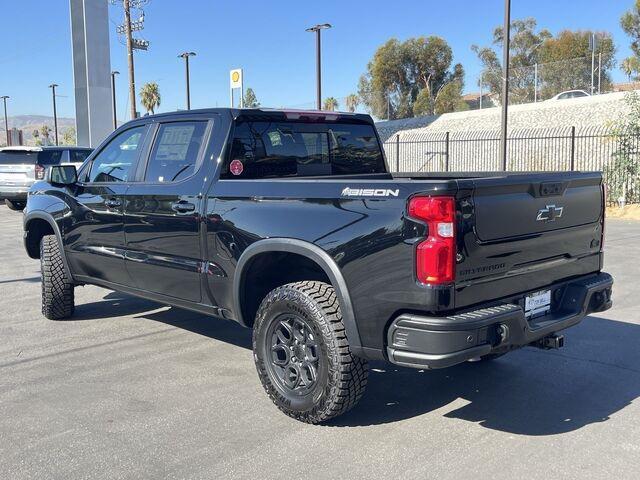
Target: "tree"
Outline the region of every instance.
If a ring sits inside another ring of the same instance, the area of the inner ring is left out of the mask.
[[[462,99],[462,93],[463,85],[458,81],[452,81],[442,86],[435,98],[434,105],[434,113],[439,115],[444,113],[467,110],[469,109],[468,104]]]
[[[255,93],[252,88],[247,88],[246,92],[245,93],[243,103],[245,108],[256,108],[260,107],[260,103],[259,103],[255,94]]]
[[[372,59],[367,66],[367,72],[360,78],[358,94],[362,102],[375,117],[382,118],[403,118],[415,115],[414,106],[420,94],[422,98],[416,111],[422,114],[429,105],[433,106],[433,101],[429,102],[425,96],[435,97],[431,92],[436,92],[445,84],[454,80],[463,81],[464,71],[460,63],[451,69],[453,55],[450,47],[444,39],[435,36],[411,38],[403,42],[396,39],[391,39],[377,49]]]
[[[555,38],[547,29],[537,29],[537,22],[533,17],[513,21],[510,48],[510,103],[532,102],[535,97],[535,65],[539,65],[538,84],[539,97],[548,98],[564,90],[575,89],[589,89],[591,85],[591,50],[589,46],[589,37],[595,32],[562,30]],[[503,27],[497,27],[493,32],[493,47],[485,47],[471,46],[483,65],[479,83],[496,95],[500,95],[502,88],[502,64],[499,58],[503,42]],[[602,71],[601,78],[604,89],[608,88],[610,81],[609,70],[613,67],[615,48],[610,34],[601,31],[597,36],[599,40],[595,55],[602,54]]]
[[[146,109],[148,113],[154,114],[156,108],[160,106],[161,102],[161,98],[158,85],[156,82],[148,82],[141,87],[140,93],[140,97],[142,105]]]
[[[329,97],[324,100],[323,106],[323,110],[330,111],[335,111],[339,106],[338,100],[333,97]]]
[[[33,135],[35,145],[41,145],[42,142],[39,139],[39,137],[40,133],[38,129],[34,129],[32,133],[32,137]]]
[[[636,81],[640,79],[640,60],[638,57],[630,56],[623,60],[621,64],[621,69],[627,77],[629,82],[633,80]]]
[[[360,99],[357,94],[351,94],[347,96],[345,101],[347,110],[352,113],[355,112],[360,102]]]
[[[511,24],[510,59],[510,99],[512,103],[522,103],[534,100],[534,72],[533,65],[540,62],[540,52],[539,48],[544,42],[552,37],[551,33],[545,29],[537,31],[537,21],[530,17],[524,19],[514,20]],[[502,50],[504,36],[503,27],[495,27],[493,34],[492,47],[480,47],[473,44],[472,49],[477,55],[483,65],[483,69],[480,76],[480,84],[495,94],[500,94],[502,87],[502,64],[499,58],[499,54]]]
[[[596,36],[597,41],[595,53],[595,67],[598,68],[599,58],[601,56],[602,70],[600,74],[601,88],[605,91],[609,90],[611,83],[610,70],[615,66],[615,47],[611,35],[605,32],[579,31],[572,31],[566,30],[560,32],[553,38],[546,40],[540,49],[540,59],[543,64],[539,67],[540,77],[539,88],[543,99],[549,98],[563,91],[577,89],[591,90],[592,82],[592,52],[590,46],[590,39],[592,35]],[[593,85],[597,90],[599,73],[595,71],[593,75]]]
[[[41,136],[43,137],[41,143],[46,146],[50,144],[50,140],[49,139],[51,131],[50,127],[45,124],[41,126],[40,131]]]
[[[622,29],[631,37],[631,49],[633,54],[622,62],[622,69],[631,81],[640,79],[640,0],[636,0],[632,8],[623,14],[620,21]]]
[[[76,145],[76,131],[75,127],[71,126],[68,126],[62,133],[62,145]]]

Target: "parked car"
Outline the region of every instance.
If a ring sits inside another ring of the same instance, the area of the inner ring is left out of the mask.
[[[366,389],[369,358],[422,369],[447,367],[470,360],[491,360],[523,346],[558,348],[564,344],[559,332],[578,323],[585,316],[611,307],[612,277],[603,271],[604,196],[600,172],[390,174],[373,121],[368,115],[250,109],[213,109],[154,115],[133,120],[115,131],[78,170],[68,165],[51,166],[46,179],[32,186],[24,216],[24,244],[29,257],[41,259],[43,316],[56,320],[73,316],[75,286],[93,284],[238,323],[253,329],[253,352],[258,375],[269,397],[287,415],[307,423],[323,422],[354,407]]]
[[[571,90],[569,91],[565,91],[558,94],[551,98],[550,100],[561,100],[574,98],[587,97],[592,96],[584,90]]]
[[[26,203],[28,190],[35,181],[43,179],[46,168],[51,165],[71,163],[79,167],[91,152],[90,148],[64,146],[56,147],[41,147],[15,146],[0,148],[0,200],[4,200],[7,206],[13,210],[22,210]]]

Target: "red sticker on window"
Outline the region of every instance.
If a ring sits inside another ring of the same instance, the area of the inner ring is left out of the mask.
[[[230,166],[230,172],[234,175],[236,176],[242,174],[244,168],[243,164],[240,160],[236,159],[235,159],[231,161]]]

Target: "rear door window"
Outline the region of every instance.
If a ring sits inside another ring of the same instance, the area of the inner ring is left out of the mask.
[[[194,174],[196,170],[199,154],[203,144],[207,123],[202,121],[164,123],[159,126],[158,131],[146,169],[144,181],[152,183],[164,183],[182,180]]]
[[[241,121],[236,124],[230,154],[221,173],[222,179],[254,179],[265,178],[384,173],[386,170],[380,146],[373,126],[366,124],[333,123],[321,124],[293,122]]]

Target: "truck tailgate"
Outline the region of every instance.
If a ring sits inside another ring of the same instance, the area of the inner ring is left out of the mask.
[[[460,180],[459,208],[462,214],[462,222],[460,226],[456,275],[456,308],[485,300],[537,289],[563,279],[598,271],[601,267],[601,248],[603,205],[602,179],[599,173],[562,172],[538,174],[510,175]]]

